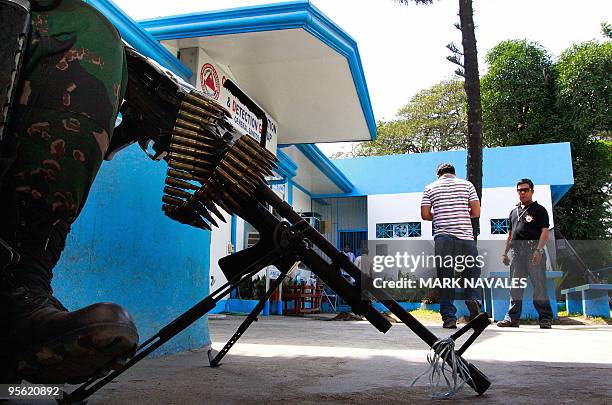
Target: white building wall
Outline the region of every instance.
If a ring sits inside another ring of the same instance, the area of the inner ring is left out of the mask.
[[[211,233],[210,252],[210,260],[211,292],[228,281],[223,274],[218,264],[218,260],[228,255],[228,247],[231,242],[231,216],[224,211],[220,210],[226,220],[226,224],[218,220],[219,228],[213,228]],[[214,284],[211,283],[214,277]]]
[[[481,227],[480,239],[493,240],[505,240],[507,235],[491,235],[490,220],[493,219],[508,218],[510,212],[515,206],[519,202],[515,187],[509,187],[491,188],[483,190],[483,198],[480,221]],[[549,214],[550,228],[554,227],[554,221],[552,213],[552,197],[549,185],[536,185],[533,198],[540,204],[545,207]]]
[[[292,206],[296,212],[300,213],[303,212],[312,212],[311,197],[307,194],[301,190],[294,186],[293,187],[293,196]]]
[[[431,221],[422,220],[420,214],[420,208],[422,193],[388,194],[372,195],[368,196],[368,232],[370,239],[376,239],[376,223],[421,222],[422,238],[399,238],[403,239],[433,239]],[[510,212],[518,201],[515,187],[503,187],[501,188],[488,188],[483,190],[483,200],[480,223],[481,231],[479,239],[484,240],[505,240],[507,235],[491,235],[490,220],[495,219],[507,218]],[[551,228],[555,225],[552,216],[552,202],[550,186],[546,185],[535,185],[534,199],[546,208],[549,214]]]
[[[241,218],[237,216],[236,219],[237,220],[236,227],[236,243],[235,250],[236,252],[244,249],[245,248],[244,244],[245,240],[245,221]]]
[[[432,226],[430,221],[422,221],[420,213],[420,206],[422,193],[404,193],[400,194],[389,194],[371,195],[367,197],[368,227],[368,235],[370,240],[376,239],[376,223],[421,222],[422,237],[416,238],[401,238],[404,239],[432,239]]]
[[[368,231],[369,239],[385,241],[392,240],[432,240],[432,222],[422,220],[420,216],[420,205],[422,197],[422,192],[414,193],[374,195],[368,196]],[[490,220],[506,218],[518,201],[516,187],[512,187],[490,188],[483,190],[482,206],[480,220],[479,253],[483,254],[486,250],[486,255],[492,259],[486,260],[487,266],[484,271],[485,276],[488,272],[509,270],[496,259],[501,256],[507,235],[497,235],[491,234]],[[403,222],[421,222],[422,237],[384,239],[376,239],[376,223],[400,223]],[[548,210],[551,229],[554,225],[554,221],[552,213],[552,197],[549,185],[535,185],[534,199]],[[548,243],[549,259],[546,266],[551,270],[555,262],[553,244],[552,231]],[[500,241],[495,243],[486,241]]]

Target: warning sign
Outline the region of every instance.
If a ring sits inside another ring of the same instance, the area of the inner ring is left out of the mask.
[[[256,140],[260,142],[263,130],[263,124],[262,119],[258,117],[245,105],[232,94],[223,86],[227,76],[224,69],[209,59],[202,65],[197,86],[209,97],[219,101],[231,115],[234,126],[238,129],[254,138]],[[266,148],[276,154],[278,134],[278,123],[266,112],[267,127],[266,134]]]
[[[202,67],[200,73],[200,79],[201,87],[202,91],[206,93],[210,98],[217,100],[220,94],[220,87],[219,78],[216,70],[214,66],[209,63],[205,63]]]

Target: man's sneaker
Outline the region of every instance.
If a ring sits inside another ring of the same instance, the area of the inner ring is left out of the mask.
[[[512,321],[505,319],[496,323],[497,326],[500,327],[519,327],[519,325],[518,321]]]
[[[476,300],[466,300],[465,303],[470,313],[469,314],[468,322],[472,320],[477,316],[480,314],[481,310],[480,303]]]
[[[552,327],[552,321],[547,319],[543,319],[539,321],[540,330],[541,329],[551,329]]]
[[[443,321],[443,328],[450,329],[456,329],[457,327],[457,320],[454,318],[449,318]]]

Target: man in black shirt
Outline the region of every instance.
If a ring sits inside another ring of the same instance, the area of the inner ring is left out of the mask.
[[[506,266],[510,265],[510,279],[530,278],[534,289],[534,305],[539,315],[540,329],[550,329],[552,322],[552,311],[547,293],[545,272],[546,268],[546,259],[544,247],[548,238],[549,216],[545,208],[532,199],[534,191],[533,182],[529,179],[521,179],[517,184],[517,191],[520,202],[511,212],[509,217],[510,226],[502,261]],[[510,293],[510,307],[504,319],[496,324],[500,327],[518,327],[521,314],[524,288],[511,288]],[[509,249],[512,249],[512,258],[511,265],[508,255]]]

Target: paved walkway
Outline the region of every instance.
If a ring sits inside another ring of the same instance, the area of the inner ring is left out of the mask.
[[[220,368],[209,368],[206,351],[199,351],[146,360],[92,397],[89,404],[285,404],[302,403],[311,404],[330,403],[353,404],[392,403],[440,403],[428,400],[425,377],[414,387],[409,387],[414,378],[426,369],[426,345],[402,324],[395,324],[387,334],[378,333],[368,322],[331,322],[322,320],[271,316],[254,324],[225,358]],[[541,330],[536,326],[522,326],[518,329],[501,329],[491,325],[464,356],[480,368],[494,383],[484,396],[478,398],[468,386],[457,396],[457,401],[487,404],[525,403],[580,403],[597,404],[612,403],[612,326],[558,326],[551,330]],[[218,350],[233,333],[243,318],[233,316],[210,321],[213,347]],[[451,334],[437,325],[431,325],[432,331],[440,337]]]

